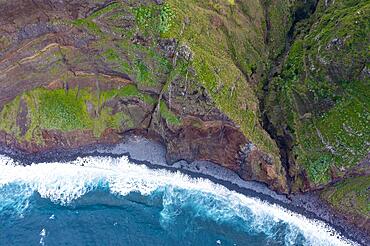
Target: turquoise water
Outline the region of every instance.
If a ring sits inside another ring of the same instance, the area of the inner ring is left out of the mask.
[[[311,220],[275,205],[231,191],[224,187],[205,179],[189,177],[179,172],[175,173],[164,170],[152,170],[143,165],[131,164],[127,158],[93,157],[80,158],[68,163],[45,163],[28,166],[19,166],[9,158],[0,155],[0,245],[272,245],[352,245],[351,241],[341,237],[331,228],[322,222]]]

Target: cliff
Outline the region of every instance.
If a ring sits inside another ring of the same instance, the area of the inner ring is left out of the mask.
[[[322,197],[339,210],[346,211],[349,206],[355,207],[349,216],[358,216],[366,221],[369,213],[369,125],[369,60],[368,55],[369,29],[369,2],[352,0],[331,1],[243,0],[180,1],[176,0],[104,1],[50,1],[36,0],[0,1],[0,144],[29,153],[34,153],[61,148],[68,149],[99,143],[116,143],[129,134],[138,134],[161,141],[167,147],[167,159],[170,163],[180,160],[208,160],[233,170],[244,179],[264,182],[271,188],[283,193],[300,192],[322,189]]]

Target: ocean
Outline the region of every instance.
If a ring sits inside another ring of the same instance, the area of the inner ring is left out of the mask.
[[[350,240],[345,238],[324,222],[307,218],[278,205],[267,202],[255,197],[249,197],[204,178],[195,178],[182,173],[161,169],[151,169],[144,165],[131,163],[127,157],[84,157],[68,162],[41,163],[23,166],[6,156],[0,155],[0,245],[144,245],[316,245],[356,245]]]

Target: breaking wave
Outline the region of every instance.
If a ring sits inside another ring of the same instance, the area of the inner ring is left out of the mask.
[[[223,186],[202,178],[193,178],[182,173],[159,169],[153,170],[144,165],[130,163],[127,157],[116,158],[106,157],[85,157],[66,163],[45,163],[22,166],[5,156],[0,156],[0,216],[25,217],[32,208],[31,197],[35,194],[56,204],[67,207],[93,191],[102,190],[110,193],[119,198],[135,193],[139,194],[144,197],[160,197],[161,204],[160,219],[160,224],[164,230],[171,231],[172,226],[186,212],[187,218],[198,218],[234,228],[242,233],[263,235],[268,238],[283,245],[355,245],[355,243],[341,236],[331,227],[320,221],[309,219],[303,216],[276,205],[232,191]],[[43,228],[42,241],[44,243],[45,232]]]

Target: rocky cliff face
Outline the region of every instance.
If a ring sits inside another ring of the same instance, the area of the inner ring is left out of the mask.
[[[0,143],[30,153],[60,148],[67,149],[97,143],[115,143],[128,133],[140,134],[163,141],[167,148],[167,158],[170,163],[179,160],[209,160],[220,164],[238,173],[242,178],[264,182],[277,191],[285,193],[311,190],[327,186],[333,181],[353,176],[360,177],[353,195],[362,212],[369,212],[366,206],[369,182],[367,164],[356,165],[369,153],[369,64],[368,53],[369,29],[369,3],[365,1],[347,0],[328,1],[252,0],[240,0],[182,1],[178,0],[64,1],[23,0],[11,1],[0,0]],[[349,197],[334,192],[345,190],[345,183],[328,189],[324,195],[331,204],[340,204]]]

